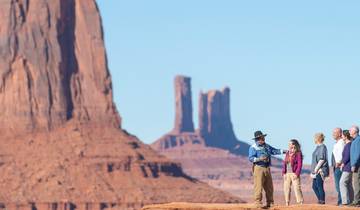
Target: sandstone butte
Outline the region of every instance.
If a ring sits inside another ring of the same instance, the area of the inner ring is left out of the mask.
[[[240,197],[248,202],[252,202],[253,183],[252,166],[247,157],[248,151],[250,145],[242,141],[238,140],[234,132],[230,114],[230,88],[226,87],[221,90],[211,90],[207,92],[200,92],[199,97],[198,122],[199,124],[197,129],[193,128],[192,113],[191,78],[179,75],[174,79],[175,95],[175,116],[174,129],[154,142],[151,146],[160,153],[167,157],[176,161],[180,162],[185,172],[191,176],[205,182],[214,187],[223,190]],[[283,180],[281,172],[281,160],[273,158],[272,176],[274,181],[275,197],[276,203],[284,203],[283,192]],[[311,187],[312,185],[307,173],[309,166],[305,166],[304,174],[302,176],[302,188],[306,203],[317,202]],[[327,181],[326,186],[327,200],[333,202],[336,198],[333,177],[332,175],[330,180]]]
[[[204,183],[185,175],[179,164],[161,156],[134,136],[121,129],[121,119],[113,102],[111,77],[108,69],[100,15],[95,0],[0,0],[0,133],[0,209],[21,210],[102,210],[107,208],[130,209],[137,209],[146,204],[162,203],[175,201],[198,202],[242,202],[242,200],[222,191],[214,189]],[[185,131],[192,129],[190,124]],[[184,109],[190,109],[185,104]]]
[[[168,203],[170,204],[152,205],[143,207],[142,210],[255,210],[261,208],[256,208],[251,204],[213,204],[193,203]],[[322,209],[331,210],[338,210],[342,209],[351,210],[356,210],[359,208],[353,207],[341,207],[330,205],[322,205],[308,204],[303,205],[299,205],[281,206],[276,206],[269,208],[272,210],[324,210]]]

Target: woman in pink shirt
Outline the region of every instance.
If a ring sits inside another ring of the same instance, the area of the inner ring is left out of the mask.
[[[298,204],[302,204],[303,202],[303,196],[301,188],[300,176],[302,168],[303,158],[302,152],[301,151],[301,147],[299,143],[296,139],[293,139],[289,141],[289,148],[288,152],[287,152],[284,160],[283,163],[282,173],[284,178],[284,188],[285,200],[287,207],[290,203],[291,187],[292,184],[295,194],[296,200]]]

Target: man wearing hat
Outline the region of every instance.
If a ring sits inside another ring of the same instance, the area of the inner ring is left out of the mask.
[[[271,162],[271,155],[278,155],[286,153],[286,150],[276,149],[269,145],[265,143],[265,136],[268,134],[264,134],[260,131],[256,131],[254,134],[255,145],[254,143],[249,149],[249,159],[253,164],[254,188],[254,198],[256,207],[262,207],[262,189],[264,189],[266,196],[266,207],[270,207],[274,204],[273,193],[273,185],[272,178],[270,170]]]

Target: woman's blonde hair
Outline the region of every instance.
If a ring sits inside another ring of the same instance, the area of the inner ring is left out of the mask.
[[[318,143],[323,143],[325,139],[325,137],[323,133],[316,133],[314,137],[315,142]]]

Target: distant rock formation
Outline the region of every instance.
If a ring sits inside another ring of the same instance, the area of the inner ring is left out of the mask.
[[[107,208],[130,210],[138,209],[145,204],[179,201],[198,202],[238,202],[242,200],[222,191],[213,188],[185,174],[179,164],[172,161],[159,154],[136,138],[120,128],[120,117],[116,110],[112,97],[111,77],[108,70],[100,16],[95,0],[5,0],[0,2],[0,85],[0,209],[20,210],[103,210]],[[187,124],[187,119],[179,118],[179,131],[191,131],[192,125]],[[179,101],[183,114],[191,116],[191,108]],[[184,83],[183,94],[185,98],[190,94]]]
[[[174,83],[175,89],[175,101],[176,99],[175,108],[175,123],[173,131],[174,134],[178,134],[184,132],[194,132],[193,117],[192,103],[191,84],[191,78],[182,76],[177,76],[175,79]]]
[[[218,147],[227,149],[231,148],[235,146],[237,142],[233,129],[230,117],[230,89],[227,87],[220,91],[216,90],[205,93],[200,93],[199,108],[199,127],[200,135],[205,139],[208,146]]]
[[[179,75],[175,77],[174,81],[175,93],[175,124],[173,130],[163,136],[158,140],[152,144],[153,148],[159,151],[163,151],[170,148],[181,146],[188,144],[200,144],[204,145],[205,143],[204,139],[194,130],[193,119],[192,103],[191,80],[189,77]]]
[[[220,91],[218,90],[213,90],[206,93],[200,93],[199,98],[199,127],[195,132],[193,127],[191,101],[191,86],[189,77],[181,76],[176,76],[175,81],[176,109],[176,115],[175,126],[172,132],[165,135],[153,143],[152,146],[155,150],[161,151],[186,144],[200,144],[207,146],[220,148],[228,150],[233,153],[241,155],[247,155],[249,145],[237,139],[233,130],[230,114],[230,88],[227,87]],[[184,125],[188,125],[186,130]]]

